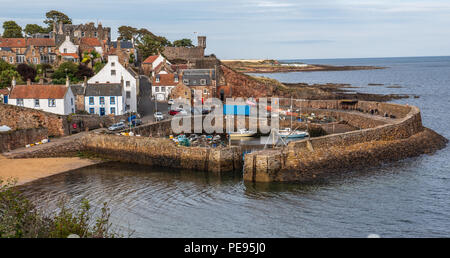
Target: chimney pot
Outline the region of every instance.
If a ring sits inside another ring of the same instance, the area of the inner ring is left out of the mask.
[[[27,81],[27,85],[31,85],[31,79],[28,78]]]

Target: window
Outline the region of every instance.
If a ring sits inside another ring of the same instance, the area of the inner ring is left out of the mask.
[[[126,106],[126,110],[130,110],[130,105],[128,103]]]
[[[36,107],[40,107],[40,104],[39,99],[34,99],[34,106]]]
[[[206,85],[206,79],[200,79],[200,84],[202,85]]]
[[[111,66],[114,67],[115,67],[115,62],[111,62]]]
[[[85,36],[85,32],[81,32],[81,37],[84,37]]]
[[[74,105],[73,100],[73,98],[71,98],[71,105],[73,106]]]
[[[207,89],[204,89],[203,93],[206,94],[208,93]]]
[[[165,92],[165,86],[162,86],[161,88],[161,92]]]
[[[8,58],[10,59],[10,63],[13,63],[14,62],[14,58],[12,57]]]
[[[114,76],[116,75],[116,70],[111,70],[111,75]]]
[[[34,64],[38,64],[38,58],[34,57],[33,58],[33,62]]]
[[[23,99],[17,99],[17,106],[24,106],[24,104]]]
[[[183,79],[183,82],[185,85],[189,85],[189,80],[187,79]]]
[[[48,106],[51,107],[56,107],[56,100],[54,99],[48,99]]]
[[[160,79],[158,75],[156,78],[156,82],[160,82]]]
[[[90,114],[94,114],[95,113],[95,109],[93,108],[89,108],[89,112]]]
[[[67,48],[64,48],[63,52],[66,53],[67,53]]]
[[[126,86],[129,87],[130,87],[130,81],[126,81]]]
[[[155,87],[155,92],[159,92],[159,87]]]
[[[94,32],[94,37],[97,37],[98,35],[98,33],[96,32]]]
[[[94,105],[94,97],[89,97],[89,105]]]
[[[111,107],[110,110],[110,114],[114,114],[115,116],[115,107]]]
[[[105,100],[104,97],[100,97],[100,105],[104,105],[105,104]]]
[[[178,76],[175,76],[174,79],[175,82],[178,82]]]
[[[110,104],[115,105],[115,97],[110,97]]]
[[[126,97],[127,99],[131,98],[131,92],[130,91],[126,91]]]

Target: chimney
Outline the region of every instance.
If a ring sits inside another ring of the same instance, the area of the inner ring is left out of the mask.
[[[14,75],[12,79],[11,86],[12,88],[16,86],[16,80]]]
[[[63,32],[63,25],[62,21],[59,21],[59,22],[58,26],[59,24],[58,34],[61,34],[62,36]]]
[[[66,76],[66,85],[65,83],[66,87],[68,87],[70,86],[70,81],[68,76]]]
[[[31,79],[29,77],[27,80],[27,84],[28,86],[31,85]]]
[[[39,79],[39,84],[42,85],[44,84],[44,79],[42,78]]]

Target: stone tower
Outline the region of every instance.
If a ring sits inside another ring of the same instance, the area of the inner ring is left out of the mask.
[[[206,36],[198,36],[198,47],[202,47],[204,50],[206,47]]]

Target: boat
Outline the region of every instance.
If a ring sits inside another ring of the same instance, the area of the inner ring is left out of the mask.
[[[286,128],[282,130],[279,130],[279,133],[280,137],[285,138],[304,138],[309,136],[308,132],[297,130],[292,131],[290,128]]]
[[[232,138],[245,137],[251,137],[257,134],[255,133],[257,132],[253,131],[244,129],[239,129],[239,131],[237,132],[230,133],[230,137]]]

